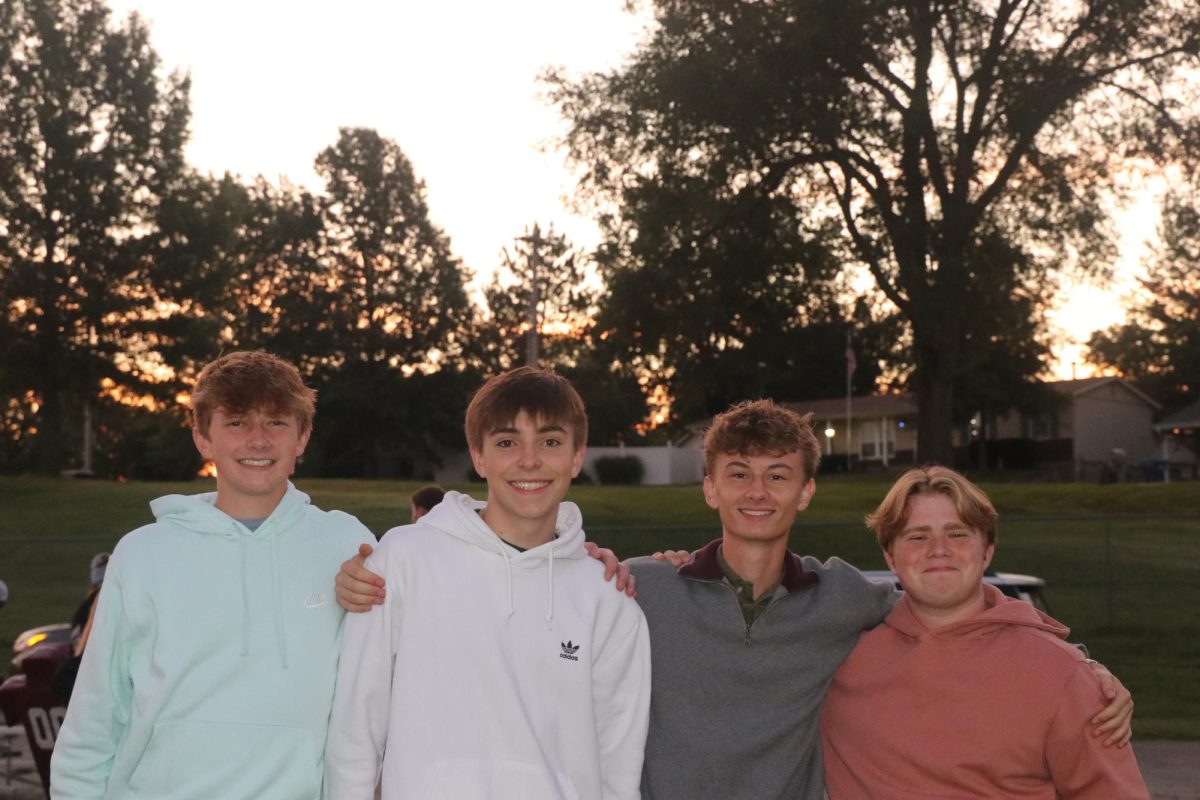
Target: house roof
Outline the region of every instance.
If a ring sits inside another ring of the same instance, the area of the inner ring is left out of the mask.
[[[855,418],[866,417],[899,417],[916,415],[918,410],[915,398],[910,392],[891,395],[865,395],[852,397],[851,416]],[[783,406],[801,414],[812,412],[819,419],[844,419],[846,415],[846,397],[819,400],[782,403]]]
[[[1200,399],[1191,404],[1167,416],[1152,426],[1155,431],[1171,430],[1175,428],[1200,428]]]
[[[916,416],[918,410],[914,396],[910,392],[893,395],[861,395],[852,398],[851,414],[854,419],[867,418]],[[818,422],[833,419],[844,419],[846,414],[846,401],[844,397],[796,402],[780,402],[781,406],[801,414],[813,413]],[[700,441],[712,423],[712,418],[689,423],[672,442],[673,446],[684,447]]]
[[[1052,381],[1044,384],[1049,388],[1058,393],[1074,397],[1093,391],[1108,384],[1117,383],[1141,399],[1156,410],[1161,408],[1161,405],[1128,382],[1117,376],[1107,376],[1105,377],[1095,377],[1073,380]]]

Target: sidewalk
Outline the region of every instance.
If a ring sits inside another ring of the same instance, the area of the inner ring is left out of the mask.
[[[1134,743],[1139,763],[1154,800],[1200,800],[1200,742],[1147,741]],[[23,734],[18,731],[12,742],[15,753],[10,761],[4,754],[5,739],[0,735],[0,800],[46,800]],[[0,733],[7,729],[0,728]]]

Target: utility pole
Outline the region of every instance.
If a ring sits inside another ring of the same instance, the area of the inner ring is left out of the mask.
[[[529,264],[530,270],[530,293],[527,307],[526,366],[537,368],[539,363],[540,328],[539,307],[541,296],[541,279],[540,272],[541,248],[544,243],[539,227],[535,222],[531,235],[518,237],[518,241],[527,242],[530,246]]]
[[[853,465],[853,457],[852,445],[853,441],[852,430],[852,378],[857,366],[856,357],[852,347],[851,331],[848,330],[846,336],[846,348],[845,352],[846,364],[846,471],[851,473]]]

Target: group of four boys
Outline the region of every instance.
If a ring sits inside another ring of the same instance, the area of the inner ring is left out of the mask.
[[[1132,701],[1112,676],[1064,642],[1067,630],[1029,605],[1004,597],[981,581],[994,549],[996,513],[985,496],[957,472],[935,467],[907,472],[868,521],[906,593],[870,581],[836,557],[823,563],[787,550],[791,522],[813,497],[820,450],[808,419],[766,401],[741,404],[717,417],[705,440],[704,500],[721,516],[722,537],[693,554],[629,561],[637,602],[604,583],[614,565],[589,557],[578,507],[562,499],[582,467],[588,420],[570,383],[548,371],[520,368],[489,379],[470,402],[464,427],[476,471],[488,481],[485,503],[452,491],[417,523],[390,530],[363,563],[375,539],[355,518],[317,509],[288,481],[311,433],[315,396],[292,365],[266,353],[225,354],[202,370],[192,396],[195,445],[218,468],[215,494],[161,497],[151,504],[157,521],[125,535],[112,556],[93,631],[52,762],[52,798],[226,798],[370,800],[381,782],[383,798],[648,798],[906,798],[911,797],[1148,798],[1127,742]]]

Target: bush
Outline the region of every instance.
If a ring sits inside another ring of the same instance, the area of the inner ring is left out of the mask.
[[[641,460],[635,456],[607,456],[596,459],[593,466],[599,483],[603,485],[636,485],[641,483],[644,476],[644,466]]]

